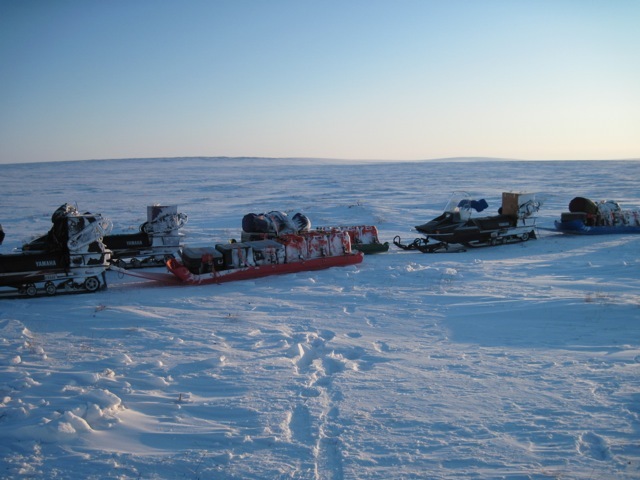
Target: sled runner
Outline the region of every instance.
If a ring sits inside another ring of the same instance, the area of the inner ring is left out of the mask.
[[[472,211],[481,212],[489,206],[484,199],[474,200],[465,192],[454,192],[441,215],[426,223],[415,227],[417,231],[425,235],[425,238],[417,238],[409,244],[403,244],[399,236],[394,237],[394,244],[401,249],[410,250],[416,250],[426,253],[449,251],[450,245],[455,244],[467,247],[476,247],[493,246],[501,244],[526,241],[537,237],[534,214],[539,210],[540,205],[532,194],[510,193],[506,192],[502,193],[502,205],[497,216],[473,217]]]
[[[106,287],[105,271],[108,266],[110,254],[101,240],[111,227],[110,222],[99,215],[87,213],[80,214],[75,207],[69,204],[64,204],[56,210],[52,216],[53,225],[48,234],[29,244],[23,246],[22,252],[0,255],[0,287],[5,287],[3,294],[33,297],[40,294],[53,295],[60,293],[92,292]]]
[[[111,252],[111,263],[121,268],[134,268],[163,266],[167,259],[178,254],[180,249],[180,236],[179,229],[187,223],[188,215],[177,212],[177,206],[147,206],[147,221],[140,226],[138,233],[109,235],[104,238],[104,243]]]
[[[569,204],[569,212],[561,213],[561,221],[555,221],[556,230],[565,233],[586,235],[613,234],[640,233],[640,210],[623,210],[617,202],[604,200],[597,203],[583,197],[574,197]]]
[[[212,247],[183,248],[181,261],[174,258],[167,260],[166,264],[170,272],[183,282],[192,285],[213,284],[257,278],[273,275],[324,269],[336,266],[345,266],[360,263],[363,258],[362,252],[352,252],[349,234],[338,230],[329,232],[307,232],[283,234],[274,239],[255,240],[225,244],[218,244]]]

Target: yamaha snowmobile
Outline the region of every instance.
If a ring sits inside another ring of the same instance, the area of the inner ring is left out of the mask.
[[[52,216],[53,225],[48,234],[41,238],[33,245],[29,244],[24,246],[22,252],[0,255],[0,287],[8,287],[8,294],[32,297],[40,294],[53,295],[60,293],[92,292],[106,287],[105,271],[109,264],[110,253],[101,240],[111,227],[111,223],[100,215],[87,213],[80,214],[75,206],[64,204],[56,210]]]
[[[415,227],[417,231],[425,235],[425,238],[416,238],[411,244],[403,244],[399,236],[394,237],[394,244],[400,248],[407,250],[418,250],[424,253],[431,253],[449,250],[450,245],[455,244],[467,247],[477,247],[492,246],[506,243],[521,242],[537,237],[534,214],[539,210],[540,205],[532,194],[520,194],[504,192],[502,196],[502,206],[496,216],[472,217],[472,211],[480,212],[488,208],[488,203],[483,199],[474,201],[467,192],[454,192],[441,215],[426,223]]]
[[[111,252],[111,263],[120,268],[136,268],[161,266],[165,264],[166,260],[178,254],[180,249],[180,236],[179,229],[187,223],[187,215],[177,211],[177,206],[147,206],[147,221],[140,225],[138,233],[109,235],[104,238],[104,243]]]
[[[381,243],[378,238],[378,231],[376,227],[369,225],[316,227],[312,230],[310,219],[301,213],[296,213],[290,218],[285,212],[274,211],[266,213],[258,214],[251,213],[244,216],[242,222],[241,242],[266,239],[275,239],[282,235],[293,234],[311,236],[316,232],[323,232],[340,231],[349,234],[352,248],[366,254],[378,253],[387,251],[389,247],[388,242]]]
[[[574,197],[569,204],[569,212],[562,212],[560,221],[555,222],[556,230],[566,233],[588,235],[600,234],[633,233],[640,233],[640,210],[623,210],[617,202],[604,200],[597,203],[584,197]]]

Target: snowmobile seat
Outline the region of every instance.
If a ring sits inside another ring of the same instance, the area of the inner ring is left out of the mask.
[[[483,231],[488,230],[495,230],[503,228],[507,228],[511,226],[515,226],[515,221],[514,217],[507,215],[496,215],[498,216],[483,217],[472,219],[475,224],[479,229]]]

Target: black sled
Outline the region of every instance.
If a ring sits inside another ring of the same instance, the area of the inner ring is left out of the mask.
[[[104,243],[111,252],[111,264],[121,268],[137,268],[163,266],[169,258],[174,258],[179,252],[181,247],[179,229],[187,223],[187,215],[177,211],[177,206],[147,206],[147,221],[140,225],[139,232],[131,234],[119,234],[109,235],[104,238]]]
[[[23,245],[22,252],[0,255],[0,293],[5,296],[22,296],[33,297],[39,295],[53,295],[61,293],[93,292],[106,287],[105,271],[109,264],[110,254],[101,241],[110,228],[110,222],[99,215],[87,213],[80,214],[75,207],[69,204],[64,204],[55,211],[52,217],[53,226],[47,235],[38,239],[30,244]]]
[[[452,244],[464,247],[476,247],[493,246],[502,244],[526,241],[537,237],[534,214],[539,210],[540,205],[531,194],[502,193],[502,205],[498,215],[481,217],[472,217],[472,211],[480,212],[487,208],[488,204],[484,199],[475,201],[465,192],[455,192],[446,206],[443,214],[424,224],[415,227],[417,231],[423,234],[425,238],[416,238],[411,244],[403,244],[399,236],[394,237],[394,244],[401,249],[410,250],[416,250],[426,253],[449,251]]]

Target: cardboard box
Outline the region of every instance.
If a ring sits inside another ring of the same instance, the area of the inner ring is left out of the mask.
[[[505,215],[516,217],[522,216],[522,212],[519,213],[520,207],[530,201],[535,201],[535,194],[529,193],[521,193],[503,192],[502,197],[502,214]]]

